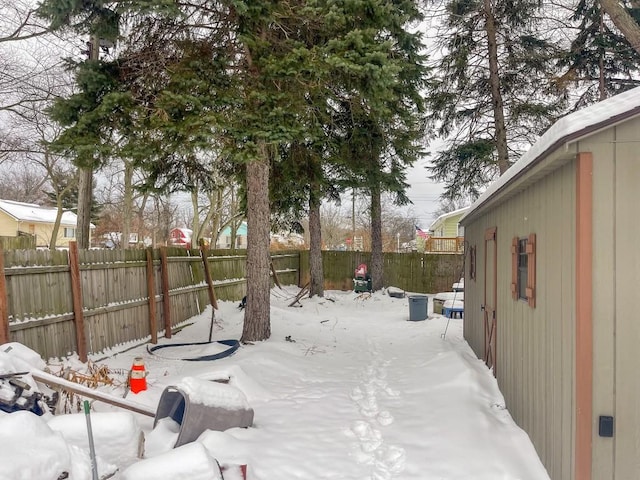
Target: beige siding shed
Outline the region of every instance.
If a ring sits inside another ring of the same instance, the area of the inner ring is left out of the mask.
[[[640,251],[634,247],[640,237],[640,225],[633,220],[640,201],[640,89],[635,89],[561,119],[538,143],[477,201],[460,221],[465,228],[465,240],[476,262],[466,261],[464,335],[473,350],[492,368],[513,419],[528,433],[552,480],[626,480],[640,478],[640,374],[640,356],[636,353],[640,344],[640,322],[636,320],[637,289],[640,282]],[[518,276],[522,265],[535,278]],[[519,263],[526,256],[531,264]]]

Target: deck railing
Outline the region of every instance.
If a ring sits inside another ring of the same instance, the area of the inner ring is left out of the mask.
[[[430,237],[425,240],[425,253],[464,253],[464,237]]]

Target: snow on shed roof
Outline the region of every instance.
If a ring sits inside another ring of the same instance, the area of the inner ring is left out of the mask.
[[[538,161],[543,159],[547,154],[564,144],[571,143],[605,128],[609,127],[640,114],[640,87],[636,87],[565,116],[560,119],[539,138],[530,149],[501,176],[487,188],[485,192],[472,204],[468,212],[462,217],[461,221],[483,205],[487,200],[504,187],[513,179],[521,175]]]
[[[4,200],[0,200],[0,209],[18,221],[24,221],[40,223],[54,223],[56,218],[57,210],[55,207],[44,207],[34,204]],[[77,226],[77,216],[73,212],[65,211],[62,216],[61,225]]]

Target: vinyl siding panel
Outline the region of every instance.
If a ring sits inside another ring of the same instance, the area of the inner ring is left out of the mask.
[[[7,236],[12,237],[17,236],[17,221],[2,211],[0,211],[0,236]]]
[[[469,223],[465,223],[466,238],[470,245],[478,244],[478,282],[465,280],[465,337],[476,353],[482,358],[484,341],[483,319],[478,302],[483,296],[483,286],[484,231],[490,227],[497,227],[497,380],[505,398],[507,407],[514,419],[529,435],[552,479],[570,479],[572,474],[574,320],[574,263],[575,225],[573,221],[575,210],[575,166],[573,161],[539,178],[536,183],[522,186],[520,192]],[[525,300],[513,300],[511,296],[511,243],[514,236],[523,238],[532,233],[537,234],[537,256],[536,307],[531,309]]]
[[[453,216],[436,222],[435,221],[431,228],[433,231],[433,236],[438,237],[454,237],[458,236],[458,225],[461,218],[464,212]]]

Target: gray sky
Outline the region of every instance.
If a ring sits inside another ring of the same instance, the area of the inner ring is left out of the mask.
[[[429,173],[426,167],[429,163],[429,159],[422,159],[409,169],[407,175],[407,181],[411,186],[406,194],[413,203],[411,207],[417,220],[417,224],[421,229],[426,231],[430,225],[436,218],[435,212],[439,207],[440,202],[439,197],[444,189],[443,185],[436,183],[429,179]]]

